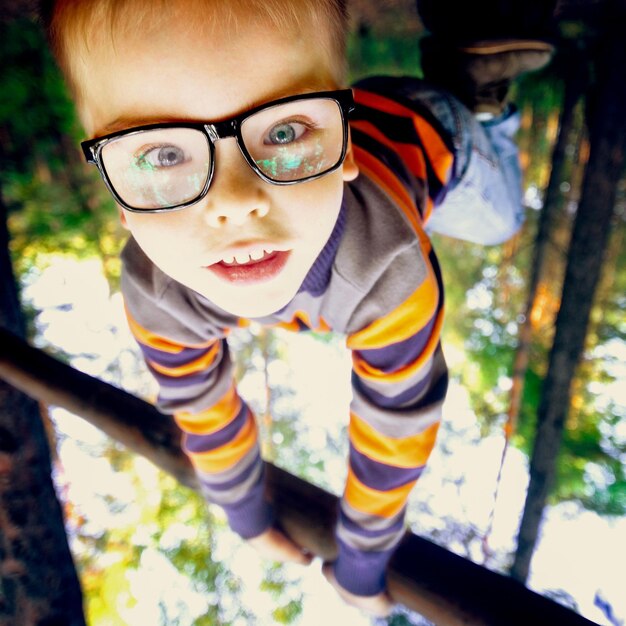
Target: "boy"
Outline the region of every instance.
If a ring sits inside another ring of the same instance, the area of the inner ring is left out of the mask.
[[[469,225],[485,243],[499,242],[516,230],[518,206],[510,199],[490,141],[467,110],[454,99],[413,79],[374,79],[363,83],[355,93],[342,89],[346,11],[342,0],[289,0],[150,2],[142,0],[56,1],[49,26],[56,54],[71,86],[89,140],[82,145],[87,159],[97,165],[120,208],[120,217],[132,235],[123,254],[123,289],[130,326],[160,387],[159,408],[173,416],[185,434],[184,443],[209,500],[223,507],[234,530],[265,554],[277,560],[308,563],[311,558],[273,525],[273,513],[263,494],[263,464],[259,454],[254,417],[233,384],[226,334],[249,320],[294,329],[330,330],[345,334],[353,356],[353,396],[350,419],[350,460],[337,531],[338,559],[324,573],[347,601],[378,616],[390,612],[383,571],[402,534],[405,502],[434,444],[448,378],[439,340],[443,311],[442,283],[435,255],[422,226],[439,205],[455,212],[469,200],[482,203],[482,218]]]

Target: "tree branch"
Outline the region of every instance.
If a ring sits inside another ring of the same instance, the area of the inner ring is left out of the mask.
[[[495,626],[588,625],[592,623],[579,615],[525,588],[522,584],[477,565],[411,533],[407,533],[388,570],[388,587],[394,600],[444,626]],[[82,417],[134,451],[146,457],[162,469],[174,475],[182,484],[197,490],[199,486],[191,466],[180,447],[180,433],[172,420],[161,414],[151,405],[125,392],[76,370],[32,347],[6,330],[0,329],[0,377],[43,403],[62,407]],[[325,560],[333,559],[336,553],[333,531],[336,519],[337,497],[268,463],[268,495],[274,503],[280,523],[295,540]]]

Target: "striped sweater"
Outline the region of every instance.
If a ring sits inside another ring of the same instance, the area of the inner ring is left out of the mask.
[[[353,357],[352,398],[349,420],[349,468],[336,531],[339,555],[334,567],[337,580],[346,589],[358,595],[373,595],[384,589],[384,569],[402,534],[407,497],[423,470],[435,441],[448,379],[440,344],[443,307],[442,281],[435,255],[422,226],[430,213],[441,201],[463,159],[453,125],[445,129],[432,113],[428,89],[409,79],[370,79],[355,88],[357,108],[351,124],[354,151],[360,170],[359,178],[346,185],[341,210],[331,236],[292,301],[280,311],[255,321],[298,331],[304,329],[342,332]],[[160,388],[158,407],[173,416],[184,433],[184,450],[193,463],[208,500],[223,507],[233,529],[246,539],[260,534],[273,523],[273,512],[263,493],[264,466],[260,455],[255,418],[235,387],[226,337],[229,330],[242,325],[242,320],[219,309],[203,297],[166,276],[150,262],[132,238],[123,252],[124,271],[122,285],[130,327]],[[458,110],[447,119],[459,121]]]

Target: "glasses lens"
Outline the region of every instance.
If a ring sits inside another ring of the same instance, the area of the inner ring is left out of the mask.
[[[185,128],[168,128],[140,131],[122,136],[107,143],[102,149],[101,158],[105,170],[112,186],[123,201],[132,208],[141,209],[152,209],[169,208],[192,201],[200,195],[206,184],[210,169],[210,152],[207,139],[203,133],[197,130]]]
[[[241,126],[241,133],[246,150],[261,171],[271,180],[280,182],[297,181],[321,174],[337,166],[341,159],[344,133],[341,110],[337,102],[331,99],[311,98],[278,105],[262,110],[247,118]]]

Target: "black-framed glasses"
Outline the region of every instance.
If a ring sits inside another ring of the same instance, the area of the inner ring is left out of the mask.
[[[296,95],[269,102],[230,119],[214,123],[161,123],[135,127],[83,142],[81,146],[88,162],[96,164],[105,183],[117,202],[127,210],[138,212],[161,212],[184,208],[201,200],[208,193],[215,169],[215,141],[228,137],[234,137],[245,160],[260,178],[275,185],[290,185],[315,179],[336,170],[345,160],[348,135],[347,119],[354,106],[353,91],[346,89]]]

